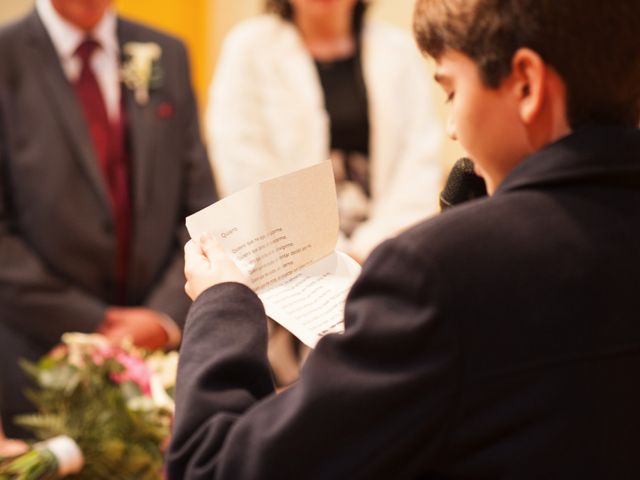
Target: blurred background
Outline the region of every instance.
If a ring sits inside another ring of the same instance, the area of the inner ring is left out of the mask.
[[[239,21],[262,12],[264,0],[115,0],[117,10],[122,14],[168,31],[182,38],[188,46],[191,55],[193,80],[202,114],[206,105],[208,85],[215,72],[218,54],[226,33]],[[406,29],[410,31],[414,0],[372,0],[370,15]],[[15,19],[32,9],[34,0],[0,0],[0,25]],[[447,138],[444,142],[440,157],[445,173],[456,159],[464,155],[459,145]],[[436,84],[430,80],[430,73],[427,80],[434,91],[433,97],[438,106],[442,121],[446,122],[445,96]],[[431,70],[431,65],[425,60],[425,68]]]

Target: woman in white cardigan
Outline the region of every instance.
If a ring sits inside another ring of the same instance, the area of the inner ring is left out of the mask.
[[[425,67],[410,36],[397,28],[364,19],[365,2],[354,0],[267,0],[267,8],[271,13],[248,20],[237,26],[225,41],[211,91],[207,117],[208,143],[220,190],[225,195],[260,181],[332,158],[337,176],[342,229],[345,234],[340,248],[361,261],[378,243],[435,212],[441,174],[437,157],[443,132],[429,97]],[[336,69],[348,75],[343,83]]]

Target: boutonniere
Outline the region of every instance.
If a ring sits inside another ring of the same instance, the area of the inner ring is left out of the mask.
[[[121,72],[122,81],[126,87],[133,91],[136,102],[140,105],[145,105],[148,103],[150,90],[161,85],[162,78],[162,73],[159,60],[162,54],[162,50],[158,44],[151,42],[147,43],[129,42],[123,46],[124,57]]]

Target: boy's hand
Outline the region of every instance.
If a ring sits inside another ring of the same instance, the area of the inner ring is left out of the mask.
[[[249,280],[238,268],[213,237],[209,235],[203,235],[198,244],[191,239],[185,246],[185,274],[187,281],[185,285],[185,291],[193,301],[205,290],[220,283],[231,282],[236,282],[249,285]]]

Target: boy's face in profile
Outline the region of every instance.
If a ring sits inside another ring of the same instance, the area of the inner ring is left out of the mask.
[[[504,79],[497,89],[489,88],[482,82],[477,66],[470,57],[456,50],[446,49],[436,61],[435,79],[445,91],[450,109],[447,126],[447,133],[453,139],[459,141],[474,161],[479,174],[484,176],[490,194],[511,169],[531,151],[530,143],[520,115],[519,96],[513,94],[514,87],[511,75]]]

